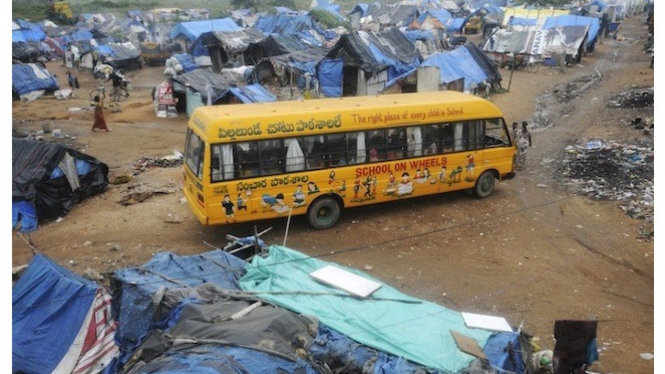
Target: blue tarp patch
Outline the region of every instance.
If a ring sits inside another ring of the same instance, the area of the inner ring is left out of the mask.
[[[216,31],[239,31],[243,29],[235,23],[231,18],[226,18],[222,19],[219,19],[200,21],[182,22],[172,29],[169,36],[173,40],[182,34],[188,39],[193,42],[202,34],[205,32]]]
[[[20,96],[33,91],[44,90],[48,92],[52,92],[59,89],[58,83],[48,70],[40,65],[36,64],[12,64],[12,89]]]
[[[12,289],[12,372],[47,373],[53,372],[73,343],[93,302],[98,286],[94,283],[62,268],[43,255],[36,254],[28,268]]]
[[[12,42],[16,42],[16,43],[20,42],[39,41],[46,39],[46,34],[40,30],[22,29],[12,31]]]
[[[231,87],[230,90],[236,97],[244,103],[271,102],[277,101],[276,96],[271,93],[259,84],[257,82],[256,84],[248,85],[244,87]]]
[[[324,59],[318,66],[318,79],[320,83],[320,88],[323,95],[327,97],[342,97],[343,70],[344,62],[342,58],[337,59]]]
[[[12,227],[16,229],[19,224],[20,226],[20,233],[27,233],[36,231],[38,224],[37,212],[33,204],[26,201],[12,201]]]
[[[449,83],[464,77],[464,89],[469,90],[473,84],[478,84],[489,78],[480,66],[476,62],[472,55],[464,48],[458,48],[448,52],[437,53],[428,57],[420,66],[435,66],[439,67],[440,75],[440,83]]]

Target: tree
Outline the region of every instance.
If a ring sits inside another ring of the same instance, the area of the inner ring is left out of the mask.
[[[258,0],[231,0],[231,5],[232,5],[234,9],[248,9],[246,8],[256,9],[257,6],[259,2]]]

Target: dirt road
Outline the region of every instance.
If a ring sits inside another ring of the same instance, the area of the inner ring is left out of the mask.
[[[493,95],[492,99],[505,113],[507,122],[527,120],[531,123],[534,145],[529,153],[526,168],[515,180],[499,183],[493,196],[479,201],[464,193],[409,200],[345,211],[339,225],[327,231],[314,231],[298,216],[291,223],[286,246],[325,260],[361,269],[408,294],[461,311],[497,315],[535,335],[544,349],[554,349],[553,328],[555,319],[599,319],[598,340],[600,359],[590,370],[605,373],[654,373],[654,362],[640,358],[640,352],[654,353],[654,244],[643,233],[653,228],[647,223],[624,214],[618,202],[591,199],[571,193],[560,167],[568,146],[596,138],[630,144],[648,144],[654,138],[625,124],[634,118],[653,118],[653,108],[608,108],[610,97],[632,87],[653,87],[654,75],[649,66],[649,56],[641,52],[648,32],[642,14],[624,21],[618,40],[606,40],[579,65],[568,68],[565,74],[543,66],[536,74],[514,71],[509,92]],[[144,263],[159,251],[171,251],[183,255],[203,252],[226,243],[225,234],[249,235],[255,226],[202,227],[191,214],[181,194],[182,168],[152,168],[140,172],[129,184],[111,185],[107,192],[83,202],[59,221],[42,225],[31,237],[36,246],[55,261],[82,274],[89,268],[103,273]],[[12,108],[14,128],[20,132],[37,131],[46,122],[59,129],[87,153],[110,165],[110,178],[136,172],[135,165],[142,158],[158,158],[183,150],[187,118],[156,119],[149,96],[153,87],[162,81],[162,67],[129,72],[134,89],[129,100],[121,104],[121,112],[105,114],[112,133],[93,133],[89,91],[98,84],[88,72],[78,74],[82,86],[73,99],[60,101],[48,96],[30,103],[15,102]],[[12,265],[29,263],[32,253],[23,236],[12,234]],[[284,243],[286,220],[256,222],[258,229],[274,228],[262,238],[273,244]],[[126,206],[119,203],[129,192],[142,188],[157,192],[141,203]],[[66,87],[66,73],[58,61],[46,65]],[[511,73],[502,69],[504,89]],[[561,98],[562,91],[573,98]]]

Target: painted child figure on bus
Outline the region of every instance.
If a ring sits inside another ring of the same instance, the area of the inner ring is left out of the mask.
[[[354,184],[354,200],[358,200],[359,198],[359,194],[361,187],[361,183],[359,177],[356,177]]]
[[[475,176],[474,172],[475,166],[475,159],[474,154],[470,154],[468,155],[467,156],[467,167],[466,165],[467,174],[466,181],[471,182],[475,181]]]
[[[235,221],[235,207],[234,203],[230,200],[229,194],[225,195],[222,203],[222,207],[224,208],[226,216],[227,222],[231,221]]]
[[[275,196],[267,194],[263,194],[261,203],[264,207],[268,207],[273,210],[279,213],[281,213],[291,210],[284,201],[284,195],[281,193],[279,193]]]
[[[246,206],[247,199],[243,198],[242,194],[240,192],[237,197],[237,211],[241,211],[242,210],[247,211],[247,204]]]
[[[398,196],[401,196],[411,194],[413,191],[413,185],[410,179],[410,176],[408,172],[404,172],[402,175],[402,180],[399,185],[398,188]]]
[[[302,185],[298,185],[293,195],[293,206],[296,207],[300,207],[306,205],[306,196],[302,189]]]
[[[389,172],[388,182],[385,189],[383,191],[384,195],[393,195],[396,193],[397,189],[397,181],[392,172]]]

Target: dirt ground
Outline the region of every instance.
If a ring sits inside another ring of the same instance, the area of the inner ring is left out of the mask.
[[[654,353],[654,242],[642,233],[653,229],[649,223],[626,215],[615,201],[599,201],[570,193],[558,168],[567,147],[595,137],[634,145],[652,142],[654,137],[625,124],[634,118],[653,118],[654,108],[607,108],[609,97],[632,87],[653,87],[655,70],[649,68],[649,56],[641,51],[648,32],[641,13],[624,21],[617,40],[607,39],[577,65],[562,72],[543,66],[537,73],[501,71],[506,92],[490,97],[504,112],[507,122],[527,120],[532,124],[533,143],[525,169],[513,180],[498,183],[494,195],[480,201],[463,192],[346,210],[337,226],[325,231],[311,230],[302,217],[292,219],[285,245],[301,252],[365,271],[407,294],[457,310],[501,316],[535,336],[543,349],[554,349],[553,326],[556,319],[597,319],[600,359],[589,370],[602,373],[654,373],[654,361],[641,358],[639,353]],[[60,220],[42,225],[30,237],[37,248],[60,264],[82,274],[89,269],[104,273],[145,263],[158,251],[172,251],[181,255],[201,253],[226,244],[226,233],[243,236],[272,227],[263,237],[269,244],[284,244],[287,219],[216,227],[202,227],[190,212],[182,194],[183,168],[153,167],[138,173],[133,166],[142,158],[161,158],[183,150],[187,118],[162,119],[155,116],[150,97],[152,88],[162,81],[163,66],[127,72],[134,88],[129,99],[120,105],[121,112],[105,112],[112,133],[93,133],[89,91],[98,84],[89,72],[77,72],[81,87],[72,99],[60,100],[47,96],[29,103],[13,102],[13,127],[19,132],[34,132],[47,123],[68,137],[67,141],[109,165],[109,180],[124,174],[137,174],[128,184],[110,185],[108,191],[85,201]],[[12,266],[27,264],[33,256],[26,235],[12,234]],[[554,100],[564,84],[589,77],[597,80],[570,101]],[[130,189],[147,188],[158,192],[141,203],[126,206],[119,203]],[[63,88],[67,86],[65,70],[58,61],[46,64]]]

